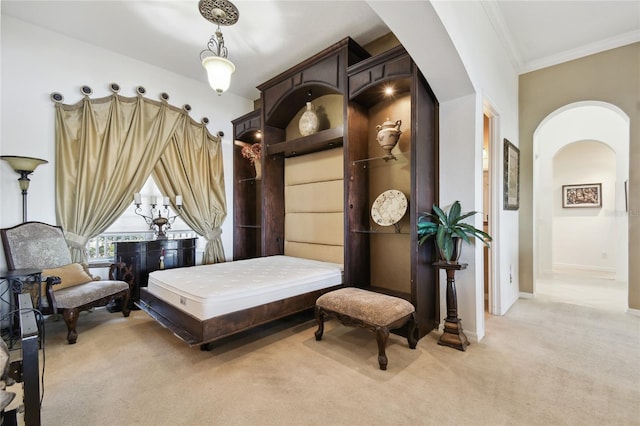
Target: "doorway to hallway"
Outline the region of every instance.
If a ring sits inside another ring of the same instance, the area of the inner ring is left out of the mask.
[[[629,118],[616,105],[595,101],[587,101],[566,105],[556,110],[542,121],[534,134],[533,194],[534,198],[534,294],[548,297],[563,298],[570,303],[593,305],[620,306],[625,310],[628,302],[628,209],[625,191],[629,173]],[[599,202],[592,205],[572,206],[565,199],[564,187],[596,186],[599,190]]]
[[[497,232],[499,225],[498,213],[500,210],[496,203],[499,198],[496,194],[498,174],[497,153],[500,146],[499,141],[499,115],[487,99],[484,104],[483,119],[482,160],[482,177],[483,181],[482,190],[482,205],[483,231],[492,236],[494,241],[490,247],[483,247],[483,309],[486,314],[500,314],[500,282],[497,262],[499,249],[493,246],[498,239]]]
[[[577,305],[618,312],[625,312],[627,307],[627,283],[615,280],[603,274],[589,274],[579,271],[570,272],[554,273],[544,278],[537,278],[536,283],[536,298],[546,299],[552,301]]]
[[[489,223],[489,216],[491,209],[491,191],[490,170],[489,168],[491,163],[490,158],[491,148],[490,150],[491,138],[491,116],[486,112],[483,117],[483,139],[482,156],[483,178],[483,231],[491,235]],[[491,253],[489,248],[484,247],[484,263],[483,267],[484,271],[484,308],[485,312],[491,313],[490,302],[491,297],[490,294],[492,286],[491,281],[490,259]]]

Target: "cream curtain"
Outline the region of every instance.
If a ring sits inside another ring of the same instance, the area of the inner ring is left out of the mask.
[[[221,238],[221,226],[226,216],[226,201],[220,138],[213,138],[205,127],[185,119],[153,170],[155,180],[162,193],[170,196],[174,200],[174,195],[181,194],[184,202],[181,218],[195,231],[206,238],[207,242],[203,258],[203,264],[216,263],[226,261]]]
[[[186,112],[162,102],[153,101],[143,97],[127,98],[115,94],[109,97],[93,100],[86,97],[75,105],[56,104],[56,214],[58,222],[63,228],[74,262],[86,262],[85,246],[89,239],[101,233],[131,205],[133,194],[140,189],[167,148],[172,143],[178,143],[184,133],[185,123],[191,122]],[[226,210],[223,186],[222,211],[220,223],[224,220]],[[220,173],[222,177],[222,159],[219,155]],[[191,202],[185,196],[185,203]],[[203,187],[203,192],[211,188]],[[217,188],[212,191],[218,195]]]

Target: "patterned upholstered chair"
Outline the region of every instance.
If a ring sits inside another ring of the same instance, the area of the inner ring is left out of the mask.
[[[68,330],[67,339],[70,345],[77,341],[76,326],[79,312],[106,305],[117,299],[121,300],[122,312],[125,317],[129,316],[130,283],[113,279],[114,269],[124,265],[111,265],[109,280],[100,280],[92,277],[83,265],[72,262],[69,250],[61,227],[38,222],[26,222],[11,228],[0,229],[7,265],[10,270],[21,269],[42,269],[42,279],[47,281],[42,290],[44,297],[32,294],[39,303],[35,303],[44,315],[61,313]],[[42,285],[36,285],[37,289]]]

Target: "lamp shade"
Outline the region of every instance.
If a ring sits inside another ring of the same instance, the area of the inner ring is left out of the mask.
[[[0,159],[7,161],[14,170],[16,172],[20,174],[20,178],[18,180],[20,188],[22,192],[23,212],[23,222],[27,222],[27,193],[30,182],[29,176],[39,165],[49,163],[45,160],[31,157],[15,156],[0,156]]]
[[[232,74],[235,72],[235,65],[227,59],[217,56],[213,56],[208,56],[202,59],[202,64],[207,72],[208,80],[211,87],[220,95],[229,88]]]
[[[33,172],[39,165],[48,163],[48,161],[46,160],[30,157],[14,156],[0,156],[0,159],[7,161],[16,172]]]

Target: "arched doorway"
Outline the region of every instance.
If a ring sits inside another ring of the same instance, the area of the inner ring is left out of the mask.
[[[629,146],[630,122],[628,116],[614,105],[595,101],[586,101],[567,105],[553,112],[543,120],[534,133],[533,147],[534,159],[533,172],[534,204],[534,294],[537,280],[548,278],[570,262],[577,262],[571,266],[589,273],[609,271],[615,281],[628,283],[628,226],[625,187],[629,173]],[[569,212],[561,207],[561,185],[566,184],[583,184],[602,183],[602,199],[607,201],[601,208],[592,210],[576,209]],[[593,237],[598,233],[612,242],[612,246],[602,249],[600,245],[583,241],[579,247],[584,257],[577,261],[577,256],[568,261],[553,254],[559,250],[565,249],[572,244],[559,244],[558,234],[562,223],[571,225],[561,230],[563,238],[579,237],[576,225],[586,222],[595,227],[587,230],[587,237]],[[590,162],[586,159],[600,155],[606,157],[606,151],[611,153],[611,170],[605,170],[604,162]],[[568,156],[574,156],[579,162],[572,167]],[[565,169],[554,170],[554,158],[557,166]],[[593,166],[602,163],[602,168]],[[565,170],[571,166],[574,170]],[[583,180],[562,182],[566,180]]]

